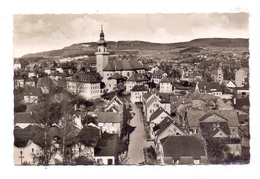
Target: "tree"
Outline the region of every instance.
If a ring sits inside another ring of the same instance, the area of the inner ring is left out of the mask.
[[[118,155],[118,163],[121,164],[128,164],[130,157],[128,155],[127,151],[124,151],[124,152]]]
[[[224,143],[220,141],[216,140],[213,140],[211,139],[206,141],[206,145],[208,157],[209,163],[214,164],[224,164],[227,158],[229,153],[230,153],[230,148]]]

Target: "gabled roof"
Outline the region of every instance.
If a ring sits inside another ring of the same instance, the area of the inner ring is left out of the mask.
[[[219,127],[217,124],[213,124],[209,132],[209,137],[214,137],[217,133],[222,132],[227,135],[230,135],[230,131],[228,127],[228,125],[225,127],[220,125]]]
[[[164,74],[162,73],[166,73],[162,70],[160,69],[156,71],[152,74],[153,79],[154,78],[162,78],[160,77]]]
[[[207,115],[208,117],[214,114],[215,114],[227,120],[230,127],[235,127],[239,126],[239,124],[236,112],[232,110],[211,110],[207,111],[197,110],[187,110],[187,116],[188,126],[193,127],[198,127],[200,121],[204,121],[203,120],[199,120],[204,116],[204,120]]]
[[[249,97],[245,97],[247,98],[243,98],[235,99],[235,101],[236,101],[234,105],[235,108],[240,110],[244,112],[247,112],[248,114],[250,105]],[[234,103],[234,100],[233,101]]]
[[[99,73],[93,72],[85,72],[83,73],[78,73],[74,75],[71,79],[68,80],[71,81],[75,81],[87,83],[100,83],[102,79],[102,77]]]
[[[176,107],[180,106],[182,104],[187,104],[192,103],[192,100],[186,97],[182,97],[178,98],[178,99],[173,105]]]
[[[29,113],[21,112],[23,113],[14,113],[14,125],[16,125],[18,123],[32,123],[35,121],[32,119],[32,115]]]
[[[121,116],[117,113],[111,112],[100,112],[98,116],[97,122],[100,123],[120,123],[122,120]]]
[[[198,84],[200,92],[206,90],[207,93],[218,92],[222,92],[221,86],[220,86],[219,82],[199,82]]]
[[[171,83],[170,79],[169,78],[165,76],[165,77],[162,78],[160,82],[161,83]]]
[[[146,103],[146,109],[157,100],[158,101],[160,102],[160,100],[154,93],[153,96],[149,99],[151,100],[147,100],[149,101]]]
[[[118,134],[107,134],[107,133],[105,134],[110,136],[104,138],[104,137],[101,138],[97,146],[99,148],[95,148],[95,156],[117,156],[118,141],[119,139]]]
[[[123,97],[119,97],[116,92],[114,96],[111,100],[110,100],[107,106],[109,107],[115,100],[119,105],[123,105],[126,101]]]
[[[108,62],[107,66],[102,70],[104,71],[117,71],[128,70],[132,70],[145,69],[145,67],[136,60],[116,60]]]
[[[35,125],[31,125],[27,126],[27,127],[23,129],[18,127],[15,127],[13,132],[14,134],[14,146],[19,147],[25,147],[32,138],[35,133],[40,131],[41,130],[42,130],[39,126]]]
[[[150,121],[152,121],[158,117],[158,116],[164,112],[169,116],[171,115],[161,107],[159,107],[155,112],[154,111],[150,117]]]
[[[148,79],[144,74],[140,73],[135,73],[131,75],[127,80],[128,81],[136,81],[134,82],[148,81]]]
[[[240,123],[243,122],[247,121],[245,120],[249,121],[249,117],[248,114],[238,114],[237,117],[238,115],[238,119]]]
[[[146,93],[143,95],[143,97],[146,101],[147,100],[154,94],[150,92]]]
[[[130,90],[134,92],[137,91],[148,91],[148,89],[143,85],[136,85]]]
[[[213,137],[216,133],[217,135],[217,132],[221,130],[221,132],[222,130],[225,134],[230,135],[230,130],[228,124],[228,122],[201,122],[200,124],[200,128],[202,132],[202,135],[210,135],[208,136]]]
[[[168,136],[160,140],[161,143],[163,148],[164,153],[164,157],[172,157],[173,160],[180,160],[181,157],[190,156],[192,156],[194,160],[195,159],[200,159],[201,156],[206,156],[205,151],[203,145],[204,144],[200,141],[194,136],[188,135],[190,136]]]

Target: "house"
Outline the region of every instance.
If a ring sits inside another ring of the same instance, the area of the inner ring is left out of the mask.
[[[247,68],[240,68],[235,74],[235,82],[237,87],[241,87],[244,86],[245,81],[246,83],[246,78],[250,77],[249,76],[249,69]]]
[[[243,124],[248,125],[249,123],[249,115],[247,114],[238,114],[237,116],[240,124],[245,125]]]
[[[153,136],[155,136],[155,144],[157,145],[158,143],[161,139],[171,135],[185,135],[187,134],[175,121],[168,117],[165,117],[159,124],[154,126],[152,130],[153,132]]]
[[[136,85],[130,90],[131,92],[131,102],[134,103],[138,102],[142,102],[143,96],[144,94],[148,92],[148,90],[146,86],[144,85]]]
[[[89,126],[84,126],[80,131],[76,137],[76,143],[73,144],[72,150],[75,158],[82,156],[87,157],[90,161],[94,160],[94,149],[97,145],[100,138],[100,132],[98,128],[97,127]]]
[[[116,133],[120,136],[121,132],[121,124],[123,120],[121,115],[119,113],[111,112],[100,112],[98,115],[97,122],[100,129],[103,134],[105,132],[113,134]]]
[[[159,84],[162,78],[167,76],[166,75],[166,73],[162,70],[160,69],[152,73],[151,80],[152,81],[156,84]]]
[[[28,87],[30,88],[26,88],[24,91],[24,102],[27,103],[38,103],[38,102],[41,98],[43,95],[42,90],[40,88],[34,87]]]
[[[191,164],[189,165],[196,164],[206,164],[207,162],[207,157],[205,149],[205,144],[196,137],[192,135],[186,136],[175,136],[171,135],[161,139],[159,144],[158,147],[160,154],[161,163],[164,164],[170,164],[168,165],[177,164]]]
[[[118,84],[124,84],[127,78],[128,77],[122,76],[122,75],[118,73],[114,73],[112,76],[108,77],[106,82],[108,82],[104,85],[106,85],[107,92],[115,91],[118,87]]]
[[[186,126],[187,132],[188,130],[190,134],[194,133],[198,133],[201,132],[201,127],[207,125],[206,123],[211,126],[214,124],[217,125],[222,123],[220,122],[227,123],[230,133],[223,131],[226,132],[224,133],[229,135],[229,138],[239,138],[238,130],[239,124],[238,118],[236,112],[233,110],[210,110],[206,111],[200,110],[187,110],[187,113],[185,121],[186,121]],[[203,124],[202,126],[199,124]],[[222,124],[225,125],[227,124]]]
[[[245,84],[244,86],[240,87],[236,87],[235,90],[239,96],[244,97],[249,96],[250,92],[249,87],[249,83]]]
[[[105,107],[105,111],[110,111],[112,110],[113,112],[117,112],[117,109],[116,111],[115,106],[124,106],[122,105],[127,104],[127,102],[123,97],[119,97],[116,92],[114,96],[111,100],[110,100],[106,108]]]
[[[30,164],[34,164],[35,162],[33,159],[32,154],[38,150],[39,148],[40,150],[40,146],[33,142],[32,139],[33,133],[39,131],[42,129],[38,126],[34,125],[29,125],[24,128],[21,128],[17,126],[16,125],[13,132],[14,136],[14,149],[13,153],[14,157],[14,163],[15,165]]]
[[[83,97],[87,99],[91,98],[100,97],[100,96],[103,92],[101,89],[101,82],[102,78],[99,73],[93,72],[85,72],[83,73],[78,73],[71,77],[68,77],[66,78],[67,84],[66,83],[67,90],[77,95],[81,95]]]
[[[25,80],[22,76],[15,76],[14,79],[14,87],[15,89],[20,88],[24,88]]]
[[[233,80],[229,80],[226,85],[227,88],[235,88],[236,86],[235,82]]]
[[[234,110],[235,110],[237,114],[249,114],[250,104],[249,98],[248,96],[244,98],[233,98],[233,99],[232,103],[233,101]]]
[[[135,73],[131,75],[126,81],[126,91],[129,92],[132,90],[135,85],[143,85],[148,83],[148,79],[144,74],[140,73]]]
[[[14,70],[20,70],[22,67],[22,65],[19,59],[15,58],[14,61]]]
[[[155,111],[154,111],[150,117],[150,119],[149,119],[151,127],[155,127],[154,126],[159,124],[165,117],[169,117],[171,120],[171,115],[161,107],[160,107]]]
[[[106,165],[114,165],[117,157],[118,150],[118,146],[119,136],[116,134],[108,134],[106,133],[102,135],[100,140],[95,148],[95,152],[94,157],[97,163],[97,164]]]
[[[159,83],[160,84],[159,88],[159,92],[162,93],[171,93],[172,91],[172,83],[169,78],[165,76],[166,77],[163,77]]]
[[[24,86],[27,87],[35,87],[36,85],[36,83],[34,79],[32,78],[27,78],[24,83],[25,83]]]
[[[195,89],[195,93],[202,93],[211,94],[217,96],[221,96],[222,94],[222,90],[220,85],[219,82],[197,82]]]

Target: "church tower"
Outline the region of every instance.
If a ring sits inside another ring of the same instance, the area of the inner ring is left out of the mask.
[[[220,63],[218,68],[217,71],[217,80],[221,85],[223,81],[223,79],[224,77],[222,76],[224,76],[223,73],[222,67],[222,63]]]
[[[96,57],[96,69],[97,73],[99,73],[103,78],[103,70],[106,66],[108,64],[108,60],[109,52],[107,52],[107,43],[105,39],[105,36],[103,30],[103,26],[101,26],[100,38],[98,42],[97,43],[98,47],[98,51],[95,53]]]

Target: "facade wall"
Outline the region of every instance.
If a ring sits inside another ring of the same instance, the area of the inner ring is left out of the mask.
[[[131,102],[133,103],[138,102],[142,102],[143,94],[147,93],[147,91],[131,91]]]
[[[104,76],[103,71],[103,70],[106,66],[108,63],[108,57],[109,53],[107,53],[109,52],[104,52],[104,50],[106,51],[106,49],[104,46],[102,50],[102,47],[98,47],[98,51],[99,51],[101,52],[96,52],[96,65],[97,73],[99,73],[102,77]]]
[[[112,161],[112,165],[116,164],[115,163],[115,157],[113,156],[96,156],[94,157],[96,161],[96,162],[101,161],[102,164],[104,165],[108,165],[108,160],[111,159]]]
[[[227,144],[230,148],[232,150],[229,152],[237,156],[241,156],[242,151],[242,147],[240,143],[238,144]]]
[[[97,97],[99,97],[101,93],[100,88],[100,83],[84,83],[71,81],[67,81],[67,90],[73,93],[78,94],[87,99]]]
[[[246,76],[247,78],[246,72],[242,69],[241,69],[237,71],[235,75],[235,82],[237,87],[242,87],[242,85],[245,81]]]
[[[149,121],[150,120],[150,116],[160,107],[160,102],[158,101],[156,102],[155,102],[149,106],[146,110],[146,120]]]
[[[160,92],[163,93],[168,93],[172,92],[172,84],[170,83],[160,83]]]
[[[21,156],[20,152],[22,151],[22,156],[23,156],[22,160],[23,164],[24,162],[32,164],[34,164],[32,156],[32,153],[37,152],[37,151],[39,148],[39,146],[31,142],[29,142],[29,143],[26,147],[22,148],[19,148],[15,146],[14,147],[13,156],[14,154],[14,164],[17,165],[21,165],[21,158],[18,158]]]
[[[104,132],[105,132],[113,134],[114,133],[118,133],[120,137],[121,128],[120,127],[120,123],[98,123],[98,125],[103,133]]]
[[[132,90],[135,85],[141,85],[146,84],[146,81],[139,82],[131,81],[126,81],[126,91],[129,92]]]

